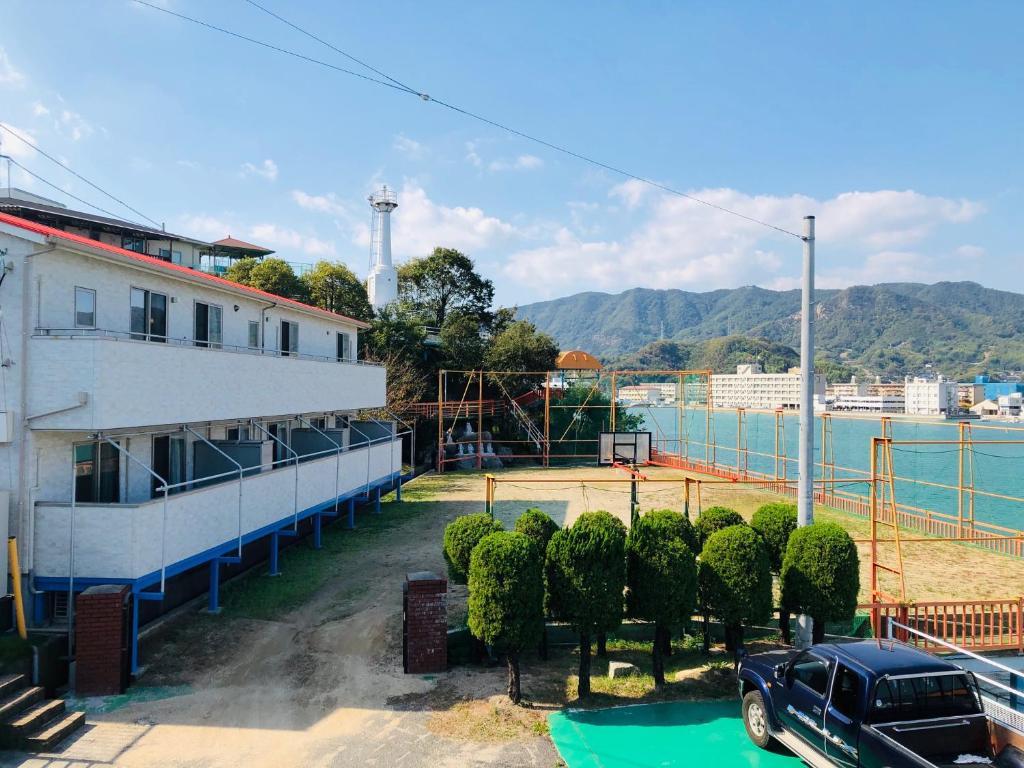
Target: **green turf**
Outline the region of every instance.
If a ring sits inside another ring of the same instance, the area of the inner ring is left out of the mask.
[[[550,735],[568,768],[639,768],[643,766],[670,768],[677,766],[714,766],[718,768],[799,768],[800,761],[792,755],[757,748],[748,740],[739,712],[741,704],[737,701],[675,702],[621,707],[599,710],[573,710],[554,713],[549,716]]]

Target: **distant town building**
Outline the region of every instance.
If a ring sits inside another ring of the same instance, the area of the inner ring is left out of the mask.
[[[628,403],[674,404],[678,398],[678,382],[647,382],[636,385],[628,385],[616,388],[616,396],[619,402]]]
[[[771,374],[762,372],[760,364],[738,365],[736,374],[712,374],[712,400],[715,407],[735,408],[739,407],[770,410],[778,408],[795,409],[799,407],[800,397],[800,368],[792,368],[786,373]],[[817,399],[823,400],[826,392],[826,377],[821,374],[815,374],[813,380],[813,393]]]
[[[921,377],[907,378],[904,385],[905,407],[905,413],[913,415],[940,415],[956,409],[958,401],[957,382],[947,381],[940,376],[934,379]]]
[[[868,383],[858,382],[856,376],[852,376],[849,383],[837,383],[829,385],[826,390],[826,396],[830,398],[844,398],[864,396],[868,394]]]
[[[880,377],[876,376],[875,381],[869,384],[867,394],[870,395],[883,395],[904,397],[905,393],[905,386],[904,382],[882,382]]]
[[[961,408],[968,408],[986,399],[985,390],[985,385],[978,383],[961,383],[957,385],[957,391],[958,403]]]
[[[1017,392],[999,396],[997,401],[998,407],[998,415],[1003,416],[1020,416],[1024,407],[1024,394]]]
[[[1024,382],[1018,381],[1013,381],[993,382],[988,375],[980,375],[975,377],[975,383],[984,386],[984,399],[996,400],[1000,395],[1007,395],[1015,393],[1024,393]]]
[[[970,407],[970,412],[981,416],[996,416],[999,412],[999,407],[997,401],[986,399]]]
[[[901,395],[874,395],[865,394],[861,395],[850,395],[836,398],[832,403],[831,410],[836,411],[878,413],[903,413],[905,409],[905,398]]]

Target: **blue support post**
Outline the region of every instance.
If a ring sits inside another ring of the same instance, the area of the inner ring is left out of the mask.
[[[208,601],[208,612],[213,614],[220,613],[219,598],[220,572],[221,561],[215,557],[210,563],[210,581]]]
[[[321,549],[321,515],[318,513],[313,515],[313,545],[314,549]]]
[[[274,532],[271,536],[269,561],[270,567],[269,576],[278,576],[280,573],[278,565],[278,533]]]
[[[379,515],[381,512],[381,487],[378,485],[375,490],[374,513]]]
[[[348,499],[348,529],[354,529],[355,527],[355,497]]]

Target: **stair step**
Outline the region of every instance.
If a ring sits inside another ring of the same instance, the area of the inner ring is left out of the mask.
[[[5,727],[20,735],[37,730],[65,712],[65,701],[61,699],[52,699],[40,702],[21,712],[5,723]]]
[[[24,688],[5,698],[0,701],[0,721],[11,719],[15,715],[19,713],[42,699],[44,695],[44,690],[42,687],[35,686]]]
[[[8,674],[0,676],[0,698],[6,697],[15,691],[24,687],[28,682],[24,674]]]
[[[26,750],[39,752],[48,751],[66,738],[85,723],[86,715],[84,711],[72,711],[49,722],[42,730],[23,739]]]

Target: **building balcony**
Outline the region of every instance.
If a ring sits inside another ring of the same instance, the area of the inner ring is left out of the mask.
[[[362,495],[382,486],[389,486],[401,473],[401,438],[396,436],[344,451],[328,451],[318,458],[285,464],[240,478],[222,477],[219,483],[135,504],[76,504],[39,501],[35,505],[33,566],[36,579],[67,579],[70,572],[79,583],[135,583],[140,589],[219,557],[237,554],[239,546],[287,528],[304,518],[335,506],[336,501]]]
[[[131,339],[126,333],[38,330],[30,341],[31,378],[28,389],[28,413],[33,429],[75,430],[87,432],[154,425],[255,418],[278,414],[322,412],[377,408],[385,406],[385,369],[378,365],[300,354],[284,355],[271,351],[225,345],[206,347],[187,341],[168,339],[164,343]]]

